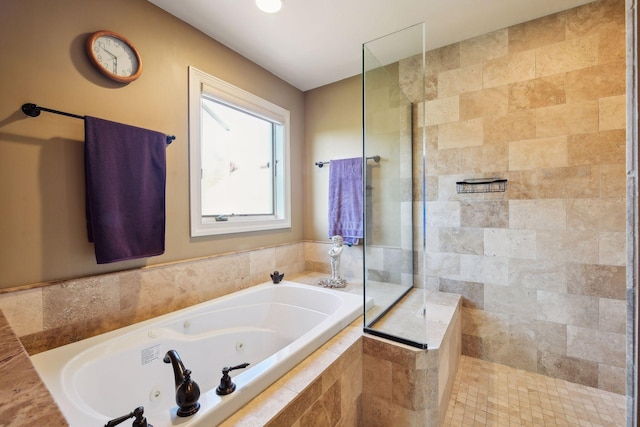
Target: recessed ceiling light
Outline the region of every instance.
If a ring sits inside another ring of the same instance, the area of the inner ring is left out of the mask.
[[[259,9],[267,13],[273,13],[277,12],[281,9],[283,2],[283,0],[256,0],[256,4]]]

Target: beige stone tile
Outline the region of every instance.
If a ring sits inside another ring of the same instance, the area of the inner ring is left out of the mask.
[[[482,87],[487,88],[506,85],[512,83],[528,80],[532,79],[536,77],[536,55],[535,51],[523,51],[492,60],[483,63],[482,70]]]
[[[454,383],[454,389],[444,421],[444,426],[507,426],[514,425],[533,426],[552,425],[575,426],[579,425],[620,426],[625,425],[625,374],[623,369],[569,357],[549,351],[540,353],[538,360],[540,370],[554,378],[465,356],[461,357],[460,367]],[[609,386],[602,381],[611,381],[614,393],[594,388]]]
[[[626,79],[626,74],[625,61],[620,62],[609,63],[570,72],[567,74],[566,93],[567,102],[575,102],[587,100],[594,100],[600,98],[621,95],[625,95]]]
[[[300,363],[291,370],[283,377],[279,381],[280,385],[298,393],[302,392],[327,370],[330,365],[340,356],[335,353],[326,351],[321,352],[315,352]]]
[[[335,426],[342,416],[341,405],[341,391],[339,382],[336,382],[332,387],[317,400],[313,402],[311,406],[300,418],[300,426],[305,426],[318,425]]]
[[[462,333],[471,336],[486,338],[491,338],[503,341],[507,339],[509,332],[508,315],[470,308],[462,307]]]
[[[462,93],[476,91],[482,89],[483,85],[483,70],[481,64],[474,64],[463,68],[458,68],[441,72],[438,76],[438,97],[440,98],[458,95]]]
[[[566,215],[567,209],[565,200],[555,199],[547,200],[509,200],[509,227],[517,229],[549,230],[558,229],[565,229],[567,222]]]
[[[624,163],[619,162],[614,164],[606,164],[600,166],[601,174],[600,186],[601,190],[600,195],[602,197],[626,197],[626,172]]]
[[[456,201],[463,200],[464,195],[458,194],[456,188],[456,182],[460,181],[465,178],[463,175],[440,175],[438,178],[438,200],[443,201]],[[467,150],[459,150],[462,152]]]
[[[626,33],[624,24],[620,23],[604,27],[599,33],[599,37],[600,41],[599,46],[599,64],[613,63],[618,62],[625,62],[626,48]]]
[[[447,149],[439,150],[437,149],[433,150],[427,149],[427,156],[430,160],[427,166],[427,176],[435,176],[459,173],[461,169],[461,151],[458,149]]]
[[[600,191],[600,168],[588,166],[519,171],[509,171],[509,199],[553,199],[599,197]]]
[[[529,140],[513,141],[509,143],[509,170],[551,168],[568,166],[568,156],[567,139],[566,136],[533,139]]]
[[[220,424],[220,427],[231,427],[240,425],[251,427],[260,427],[264,426],[286,406],[290,401],[294,400],[297,394],[291,390],[273,385],[267,389]]]
[[[287,265],[290,265],[294,263],[304,262],[304,243],[303,242],[291,244],[286,245],[282,245],[275,247],[275,259],[276,267]]]
[[[525,345],[513,341],[505,342],[488,339],[485,342],[485,349],[492,354],[492,361],[518,369],[531,370],[535,369],[537,362],[537,352],[533,341],[523,344]]]
[[[514,53],[533,49],[555,43],[564,41],[566,36],[565,28],[566,24],[566,16],[564,12],[554,14],[513,26],[508,28],[508,46],[509,52]]]
[[[624,396],[626,393],[626,389],[625,385],[627,376],[625,368],[617,367],[602,363],[598,365],[598,389],[608,391]]]
[[[439,251],[443,252],[462,253],[481,255],[484,251],[484,246],[483,242],[484,238],[482,229],[478,228],[467,228],[457,227],[453,228],[443,227],[438,230],[439,243],[440,241]]]
[[[484,230],[484,255],[511,258],[520,258],[531,259],[536,257],[536,232],[532,230],[497,228],[488,228]]]
[[[508,258],[493,256],[481,256],[466,254],[460,254],[460,270],[459,279],[466,281],[481,282],[487,284],[491,284],[508,286]]]
[[[395,426],[414,426],[416,421],[416,412],[411,410],[394,405],[391,401],[382,399],[375,396],[368,397],[363,394],[363,425],[372,427]]]
[[[599,232],[599,263],[606,265],[626,266],[626,232]]]
[[[468,65],[479,63],[504,56],[508,53],[508,29],[501,29],[472,38],[460,42],[460,66],[464,67]]]
[[[544,307],[544,310],[537,310],[537,320],[548,321],[569,325],[578,325],[590,328],[597,328],[598,320],[598,298],[580,295],[565,294],[538,290],[537,295],[538,307]]]
[[[301,393],[297,394],[296,399],[289,402],[285,410],[278,413],[275,417],[271,418],[265,426],[274,427],[285,425],[291,425],[302,416],[307,409],[311,407],[314,402],[318,400],[322,394],[321,381],[319,379],[313,383]],[[286,389],[284,386],[282,389]]]
[[[438,82],[437,75],[427,75],[425,78],[424,89],[425,87],[425,93],[424,100],[432,100],[438,98]]]
[[[537,257],[540,259],[553,259],[579,263],[594,264],[598,263],[598,234],[594,231],[566,230],[552,230],[550,231],[542,230],[537,231]]]
[[[569,325],[567,328],[567,355],[573,357],[596,362],[603,363],[623,368],[626,366],[626,335],[609,332],[603,332],[593,329],[584,327]]]
[[[443,123],[456,122],[460,119],[459,96],[451,96],[453,97],[441,98],[426,102],[423,104],[425,109],[425,121],[428,126],[437,125]]]
[[[625,129],[626,125],[626,96],[624,95],[615,96],[599,99],[599,130],[602,131],[616,129]]]
[[[459,95],[459,113],[460,119],[464,120],[473,118],[489,116],[498,116],[505,115],[508,111],[508,86],[501,86],[494,88],[486,89],[475,92],[470,92]]]
[[[51,329],[109,314],[120,310],[120,294],[119,277],[115,274],[110,274],[81,279],[65,281],[42,289],[42,299],[43,323],[44,329]]]
[[[514,83],[508,86],[509,90],[509,111],[515,111],[525,109],[539,108],[553,105],[564,104],[566,101],[566,73],[560,73],[560,74],[538,78],[521,82]]]
[[[401,89],[412,102],[422,102],[425,98],[424,75],[427,69],[423,70],[423,57],[421,53],[407,58],[401,59],[399,62],[399,84]]]
[[[426,53],[426,59],[427,75],[436,75],[442,72],[459,68],[460,66],[460,47],[459,43],[454,43],[437,49],[431,50]]]
[[[538,372],[547,376],[573,382],[591,387],[597,387],[598,383],[598,363],[560,354],[551,351],[549,352],[541,352],[538,361]],[[552,407],[549,403],[548,407]]]
[[[460,255],[456,254],[438,253],[426,253],[426,273],[427,275],[443,277],[456,276],[460,274]]]
[[[625,200],[620,198],[616,199],[606,198],[608,199],[576,199],[567,201],[567,227],[570,229],[587,230],[608,231],[624,231],[626,226],[626,207]]]
[[[261,249],[253,250],[249,252],[249,270],[251,275],[262,273],[270,271],[272,272],[275,268],[275,248],[267,248]]]
[[[504,228],[508,227],[509,221],[509,205],[507,200],[495,200],[489,201],[481,200],[479,201],[468,201],[460,202],[460,226],[465,227],[492,228]]]
[[[375,356],[377,359],[387,361],[393,364],[415,367],[416,363],[417,354],[421,352],[415,348],[403,345],[383,339],[364,335],[363,338],[363,354]]]
[[[613,130],[601,132],[577,135],[570,135],[568,138],[568,153],[569,165],[573,166],[580,165],[619,164],[625,162],[626,150],[626,136],[624,130]]]
[[[598,330],[605,332],[612,332],[620,334],[626,334],[626,320],[627,302],[624,300],[618,300],[602,298],[599,301],[599,321]]]
[[[583,37],[569,40],[538,48],[535,52],[535,71],[536,77],[546,76],[590,67],[594,66],[598,64],[598,42],[599,40],[597,35]]]
[[[484,305],[484,283],[470,282],[440,278],[439,281],[439,290],[443,292],[452,293],[462,296],[462,306],[479,309],[483,309]]]
[[[508,285],[514,287],[521,287],[547,291],[551,292],[566,293],[567,289],[567,282],[566,263],[561,261],[553,260],[543,260],[537,259],[533,260],[510,258],[508,264]]]
[[[421,408],[416,408],[416,389],[417,381],[415,369],[393,364],[392,367],[392,381],[391,385],[392,389],[392,403],[406,409],[413,410]]]
[[[541,352],[552,352],[558,354],[566,355],[566,325],[553,322],[543,321],[535,321],[534,325],[537,350]]]
[[[304,252],[305,260],[309,261],[318,262],[326,262],[327,252],[330,248],[330,243],[308,242],[304,242]]]
[[[460,155],[460,171],[467,173],[491,173],[492,176],[497,171],[504,171],[508,170],[508,154],[509,146],[507,142],[497,142],[499,143],[484,144],[480,146],[468,147],[461,148],[459,151]]]
[[[484,142],[489,143],[504,142],[531,139],[536,137],[536,115],[535,110],[523,110],[502,116],[486,117],[484,120]]]
[[[371,396],[378,397],[387,401],[391,401],[392,379],[392,363],[388,361],[364,353],[363,358],[363,394]]]
[[[588,264],[567,264],[567,286],[568,292],[572,294],[614,299],[621,300],[626,300],[626,275],[625,268],[613,266]]]
[[[453,201],[436,201],[432,202],[427,202],[427,226],[433,226],[456,227],[460,226],[460,203]]]
[[[606,29],[612,26],[624,26],[625,18],[625,5],[624,0],[605,0],[603,1],[593,2],[567,11],[567,37],[570,38],[580,37],[591,34],[597,34]]]
[[[34,289],[4,294],[0,295],[0,310],[4,315],[9,323],[13,331],[18,337],[42,331],[44,329],[43,318],[43,287]]]
[[[595,101],[584,101],[575,103],[552,106],[536,109],[536,136],[540,138],[543,137],[588,133],[596,132],[598,125],[598,103]]]
[[[529,323],[536,318],[537,306],[537,290],[521,287],[501,286],[485,284],[484,290],[485,296],[485,310],[494,313],[501,313],[507,315],[511,315],[516,313],[519,318],[527,319]],[[513,318],[511,318],[509,323],[513,322]]]

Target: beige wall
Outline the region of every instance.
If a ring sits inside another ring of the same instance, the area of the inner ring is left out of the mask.
[[[305,92],[305,158],[303,166],[304,176],[304,235],[307,240],[328,241],[328,193],[329,165],[319,168],[313,163],[335,159],[362,156],[362,86],[361,75]]]
[[[303,238],[302,195],[304,97],[302,92],[144,0],[70,0],[54,2],[46,0],[0,0],[0,94],[0,289],[45,281],[78,277],[185,259],[298,241]],[[292,195],[292,229],[192,239],[189,234],[187,69],[191,65],[271,101],[291,111]],[[162,256],[99,266],[95,262],[92,245],[87,242],[84,214],[83,121],[45,113],[37,118],[28,118],[19,109],[25,101],[81,115],[90,115],[173,134],[177,139],[167,149],[167,209],[166,252]],[[106,79],[91,66],[83,49],[88,34],[101,29],[112,30],[130,39],[141,53],[144,69],[141,78],[127,86]]]

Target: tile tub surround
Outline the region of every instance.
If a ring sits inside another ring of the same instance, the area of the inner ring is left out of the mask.
[[[625,0],[601,0],[427,52],[426,100],[416,109],[427,113],[427,226],[426,266],[419,266],[428,288],[463,295],[463,354],[621,394],[625,393],[626,302],[625,193]],[[509,179],[506,193],[457,194],[455,182],[464,178],[500,177]],[[400,62],[400,84],[419,101],[421,84],[414,57]]]
[[[0,293],[0,309],[30,355],[113,330],[246,288],[270,280],[269,274],[276,270],[285,273],[287,278],[304,270],[304,242],[297,243],[180,262],[90,277],[36,285],[22,289]]]
[[[264,392],[222,423],[223,427],[236,425],[251,426],[274,426],[290,425],[295,427],[310,425],[346,426],[363,425],[361,418],[364,411],[362,403],[363,377],[363,365],[367,357],[363,348],[362,317],[351,324]],[[412,349],[414,364],[429,380],[430,394],[426,396],[424,389],[417,392],[411,388],[401,389],[404,403],[407,396],[414,396],[416,406],[427,406],[421,402],[423,396],[431,406],[440,407],[440,412],[447,408],[439,404],[448,398],[460,354],[460,331],[459,310],[456,305],[453,325],[441,339],[443,344],[439,350],[430,351],[428,355],[423,351],[418,351],[421,355],[416,356],[416,349]],[[22,376],[37,375],[16,338],[12,349],[18,349],[23,356],[25,365],[20,371]],[[291,279],[304,283],[315,284],[321,275],[317,273],[292,274]],[[27,411],[57,411],[51,399],[49,404],[40,405],[36,408],[27,406]],[[387,356],[397,353],[394,343],[390,343],[382,354]],[[357,285],[346,292],[361,292]],[[431,420],[436,420],[444,414],[435,414]],[[9,384],[1,392],[14,389]],[[409,376],[401,383],[408,386]],[[433,416],[422,410],[422,416]],[[412,375],[410,369],[405,369],[407,375]],[[16,423],[15,427],[30,424]],[[408,358],[400,363],[411,362]],[[65,425],[61,422],[55,425]]]
[[[0,310],[0,354],[2,354],[2,363],[0,363],[0,425],[9,427],[28,426],[62,426],[66,424],[65,420],[45,386],[41,381],[16,335],[12,331],[2,312]]]
[[[357,320],[254,399],[222,423],[220,427],[242,426],[247,427],[278,427],[282,426],[305,427],[310,425],[333,426],[360,426],[362,385],[362,318]]]

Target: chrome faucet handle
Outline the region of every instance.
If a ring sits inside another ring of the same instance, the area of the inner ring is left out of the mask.
[[[236,388],[236,386],[229,375],[230,371],[238,369],[243,369],[249,366],[251,363],[245,363],[230,367],[225,367],[221,370],[223,375],[219,385],[216,389],[216,393],[219,395],[224,395],[231,394]]]
[[[144,413],[144,409],[141,405],[128,414],[114,419],[106,423],[104,427],[113,427],[131,418],[136,417],[132,424],[132,427],[154,427],[150,424],[148,424],[146,419],[143,415]]]

